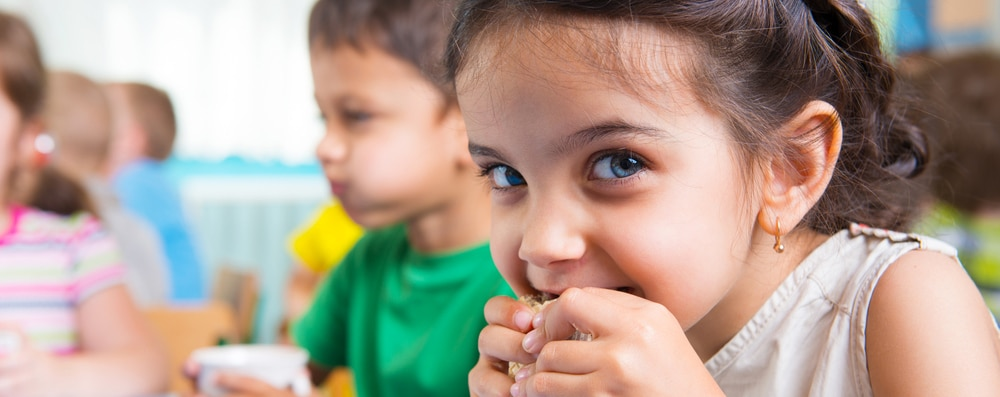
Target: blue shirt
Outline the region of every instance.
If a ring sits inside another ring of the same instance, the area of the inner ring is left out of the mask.
[[[203,301],[206,297],[203,264],[184,215],[179,195],[174,185],[168,178],[160,162],[150,159],[145,159],[126,165],[116,174],[112,181],[114,188],[124,207],[145,219],[152,225],[159,235],[166,255],[171,278],[170,295],[171,300],[178,303]]]

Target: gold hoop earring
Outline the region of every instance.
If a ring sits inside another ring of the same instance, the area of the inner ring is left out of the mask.
[[[785,248],[783,244],[781,243],[781,239],[780,220],[776,218],[776,224],[775,243],[773,247],[774,251],[779,254],[784,252]]]

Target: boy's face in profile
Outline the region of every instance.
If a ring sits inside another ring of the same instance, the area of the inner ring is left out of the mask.
[[[353,220],[368,229],[405,221],[433,208],[447,198],[456,187],[455,179],[460,177],[459,159],[467,153],[467,144],[460,113],[456,110],[444,112],[445,97],[410,64],[375,46],[367,45],[359,49],[345,43],[331,47],[313,45],[311,52],[311,65],[317,103],[325,120],[325,133],[317,148],[317,156],[331,185],[331,189]]]

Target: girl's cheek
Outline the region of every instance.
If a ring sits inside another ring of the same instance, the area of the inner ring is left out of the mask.
[[[520,239],[512,233],[512,229],[505,227],[505,223],[494,214],[493,221],[493,226],[490,243],[491,253],[496,267],[503,277],[516,292],[522,292],[527,291],[527,285],[525,263],[519,259],[518,252],[520,244]]]
[[[499,255],[495,254],[493,255],[496,267],[503,277],[515,291],[521,291],[525,289],[523,287],[526,283],[525,277],[526,271],[523,263],[514,255],[509,251]]]

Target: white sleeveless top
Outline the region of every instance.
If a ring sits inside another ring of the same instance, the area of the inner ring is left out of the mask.
[[[714,356],[704,365],[728,396],[872,396],[865,348],[866,323],[869,304],[876,284],[887,268],[906,252],[917,249],[936,251],[956,258],[956,249],[942,242],[926,237],[852,225],[850,230],[844,230],[831,237],[817,248],[790,274],[746,325]]]

